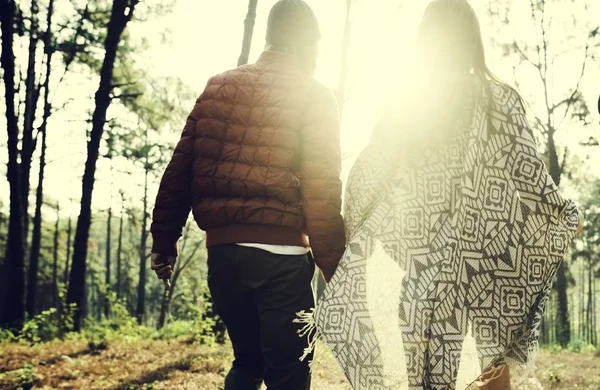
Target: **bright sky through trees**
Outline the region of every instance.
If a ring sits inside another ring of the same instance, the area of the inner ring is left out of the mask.
[[[181,78],[189,88],[199,95],[209,77],[235,66],[241,49],[244,19],[247,9],[247,0],[177,0],[173,13],[143,22],[132,23],[128,29],[135,41],[144,42],[150,47],[146,52],[135,55],[137,65],[154,77],[167,76]],[[342,147],[346,156],[345,167],[346,172],[358,153],[368,140],[385,92],[394,78],[406,71],[415,30],[426,2],[421,0],[355,0],[352,15],[352,34],[349,61],[348,98],[343,115]],[[85,154],[85,128],[98,80],[83,68],[81,75],[71,75],[58,92],[60,101],[69,103],[66,109],[51,117],[48,134],[48,164],[46,171],[45,192],[49,197],[59,200],[66,214],[77,216]],[[331,89],[336,89],[339,77],[341,48],[346,2],[339,0],[307,0],[313,7],[320,21],[322,38],[316,78]],[[117,203],[119,189],[123,188],[135,203],[142,197],[143,173],[130,175],[122,171],[116,159],[112,186],[108,161],[100,159],[94,193],[94,206],[98,209],[107,209],[111,197]],[[260,0],[258,6],[258,13],[249,62],[255,62],[263,48],[268,13],[275,0]],[[493,71],[514,86],[512,68],[501,61],[501,49],[487,46],[488,63]],[[590,107],[594,107],[600,83],[598,64],[592,62],[584,80],[583,91],[589,102]],[[538,33],[528,26],[527,14],[516,9],[513,13],[515,27],[513,33],[523,37]],[[490,20],[483,7],[484,0],[472,0],[473,4],[480,18],[486,44],[490,33]],[[565,1],[563,6],[550,10],[556,15],[575,12],[575,17],[588,17],[577,6],[577,2]],[[563,59],[567,80],[553,80],[557,89],[578,75],[570,64],[581,59],[574,57]],[[182,116],[179,127],[161,136],[175,144],[186,119]],[[576,142],[582,138],[572,137],[574,129],[561,133],[560,143]],[[8,198],[8,186],[3,179],[0,183],[0,193],[6,206]],[[120,116],[127,117],[127,113],[120,107],[111,107],[109,117]],[[26,46],[24,42],[15,49],[17,58],[26,58]],[[0,145],[6,146],[6,131],[0,132]],[[0,157],[2,164],[6,161],[6,148],[2,146]],[[526,101],[535,109],[538,104],[525,94]],[[596,114],[593,128],[587,131],[598,131],[598,117]],[[596,165],[600,167],[600,149],[596,158]],[[0,123],[5,129],[5,117],[1,116]],[[560,41],[560,34],[548,38]],[[36,177],[37,161],[31,176]],[[154,198],[155,186],[149,191]]]

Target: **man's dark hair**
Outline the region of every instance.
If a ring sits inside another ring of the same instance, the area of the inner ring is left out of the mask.
[[[274,5],[269,14],[266,38],[267,44],[293,51],[301,50],[304,47],[316,44],[320,38],[320,32],[317,19],[311,7],[304,0],[280,0]]]

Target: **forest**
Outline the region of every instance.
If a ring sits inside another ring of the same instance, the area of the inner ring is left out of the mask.
[[[224,327],[212,309],[208,288],[204,235],[190,218],[179,245],[180,253],[169,290],[150,270],[151,214],[159,182],[192,105],[211,75],[254,61],[263,49],[265,21],[274,0],[167,0],[0,0],[1,52],[0,128],[0,172],[5,179],[0,185],[0,388],[84,388],[115,389],[184,388],[217,389],[231,359]],[[558,272],[542,325],[539,377],[547,388],[600,388],[600,119],[595,109],[600,75],[600,4],[595,0],[485,0],[476,3],[486,34],[491,70],[521,92],[549,173],[557,185],[580,206],[586,223]],[[405,30],[420,1],[310,0],[324,28],[317,78],[335,92],[342,117],[342,141],[345,173],[366,141],[376,116],[377,105],[386,72],[393,72],[401,61],[400,47],[410,40],[389,15],[402,14]],[[346,389],[346,384],[325,352],[317,367],[315,389]],[[318,275],[313,285],[318,293],[324,286]]]

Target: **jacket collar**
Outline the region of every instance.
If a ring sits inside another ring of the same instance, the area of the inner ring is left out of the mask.
[[[297,66],[296,61],[294,57],[290,54],[282,52],[277,51],[267,50],[268,51],[263,51],[259,58],[257,62],[260,63],[280,63],[292,66]]]

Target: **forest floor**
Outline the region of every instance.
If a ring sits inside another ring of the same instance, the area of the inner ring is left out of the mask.
[[[31,346],[20,344],[0,344],[0,389],[18,389],[21,382],[23,389],[103,389],[118,390],[141,389],[191,389],[214,390],[222,388],[223,376],[231,359],[229,348],[209,348],[188,344],[182,339],[170,340],[148,340],[131,342],[111,341],[102,349],[90,349],[85,341],[52,342]],[[537,374],[545,389],[569,389],[600,390],[600,357],[590,353],[556,352],[540,351]],[[350,390],[337,365],[331,357],[321,353],[313,378],[313,388],[317,390]]]

